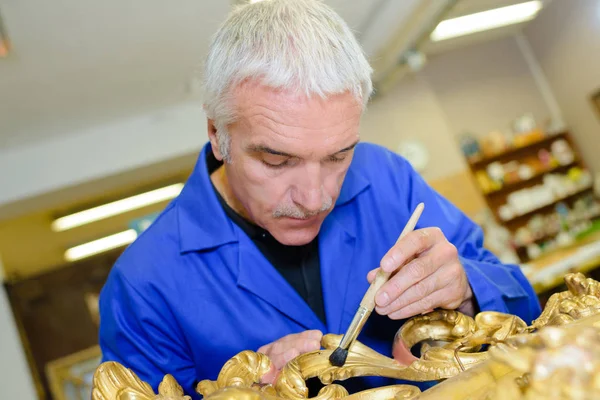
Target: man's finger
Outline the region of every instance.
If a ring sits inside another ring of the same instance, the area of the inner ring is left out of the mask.
[[[272,351],[273,357],[277,357],[278,355],[285,354],[291,350],[295,350],[298,354],[298,355],[318,350],[321,348],[320,340],[311,339],[303,338],[297,338],[295,341],[286,343],[285,346],[277,346],[278,352]]]
[[[375,299],[377,306],[381,308],[386,307],[400,296],[411,287],[422,281],[434,273],[440,265],[433,252],[428,252],[427,254],[423,254],[411,261],[403,267],[392,277],[384,284],[377,294]]]
[[[317,330],[307,330],[297,333],[288,335],[278,340],[282,342],[289,343],[297,341],[306,339],[321,340],[323,335],[321,331]]]
[[[259,348],[257,352],[259,353],[268,354],[272,347],[273,343],[269,343],[269,344],[264,345]]]
[[[305,336],[306,339],[310,339],[320,341],[322,338],[323,334],[321,331],[317,330],[309,330],[304,332],[300,334],[304,336]]]
[[[446,284],[440,283],[439,274],[435,273],[409,287],[394,300],[385,307],[377,307],[376,310],[380,315],[388,315],[420,300],[443,288]],[[397,277],[393,277],[392,279],[397,279]]]
[[[272,343],[271,352],[275,354],[283,353],[289,347],[293,346],[293,343],[299,340],[302,340],[307,333],[307,331],[287,335],[283,337]]]
[[[414,257],[432,247],[443,235],[440,229],[435,227],[430,228],[423,228],[409,233],[390,249],[382,259],[380,265],[387,272],[392,272],[407,262],[412,257]]]
[[[380,268],[376,268],[370,271],[369,272],[367,276],[367,279],[369,283],[372,283],[379,269]]]
[[[294,348],[289,348],[280,353],[273,353],[269,356],[274,366],[278,371],[282,369],[286,364],[288,362],[294,358],[299,355],[299,351]]]
[[[271,347],[269,350],[269,354],[272,355],[276,355],[282,353],[285,349],[286,343],[285,345],[284,338],[281,339],[274,342],[273,342]]]
[[[320,341],[312,339],[308,339],[301,342],[297,348],[300,352],[302,354],[318,350],[322,347],[321,346]]]
[[[296,348],[291,348],[287,350],[281,355],[280,361],[281,363],[277,369],[281,369],[289,362],[300,355],[300,351]]]
[[[286,363],[285,359],[283,354],[278,354],[271,357],[271,362],[272,360],[273,365],[277,372],[280,372]]]
[[[441,304],[444,296],[447,296],[448,292],[441,290],[443,291],[438,291],[397,311],[393,312],[388,315],[390,319],[398,320],[402,319],[406,319],[426,312],[436,308]]]
[[[276,368],[274,363],[272,362],[270,370],[264,375],[261,378],[261,383],[268,384],[274,384],[279,374],[279,370]]]
[[[372,283],[377,273],[380,269],[379,267],[368,272],[367,279],[369,283]],[[415,258],[411,258],[407,261],[409,262]]]
[[[262,346],[258,351],[269,355],[270,354],[280,354],[284,352],[289,348],[298,346],[297,343],[308,340],[312,341],[316,341],[320,343],[323,335],[321,331],[317,330],[309,330],[298,333],[292,334],[287,335],[276,341],[266,345]]]
[[[297,352],[297,355],[303,354],[314,351],[319,350],[321,347],[319,341],[308,339],[304,340],[300,340],[294,343],[290,348],[286,349],[285,353],[293,349]]]

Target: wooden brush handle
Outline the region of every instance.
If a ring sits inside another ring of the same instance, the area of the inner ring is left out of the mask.
[[[380,267],[375,278],[361,301],[360,305],[370,311],[374,310],[375,304],[375,297],[380,288],[387,282],[391,274],[391,273],[386,272]],[[424,208],[424,204],[420,203],[416,208],[397,240],[396,244],[409,233],[413,231],[417,223]]]

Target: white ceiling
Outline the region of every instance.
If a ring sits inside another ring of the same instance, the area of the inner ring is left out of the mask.
[[[227,0],[102,0],[37,0],[0,0],[0,9],[13,49],[9,57],[0,61],[0,148],[20,145],[56,135],[68,133],[93,124],[159,108],[184,100],[189,96],[188,85],[204,56],[209,39],[229,10],[232,2]],[[391,29],[371,29],[368,23],[383,16],[383,24],[392,25],[401,22],[419,0],[329,0],[355,30],[362,29],[367,52],[372,55]],[[374,13],[381,5],[386,5],[386,13]]]
[[[0,61],[0,147],[22,144],[47,136],[64,133],[105,120],[133,114],[142,110],[157,108],[178,100],[184,95],[184,84],[205,50],[207,40],[229,8],[225,1],[178,0],[176,4],[162,0],[116,0],[96,1],[90,0],[14,1],[0,1],[0,9],[13,49],[9,57]]]
[[[46,138],[68,133],[98,123],[153,110],[184,101],[190,97],[189,84],[204,56],[209,39],[231,7],[233,0],[99,0],[0,0],[0,12],[13,47],[8,59],[0,59],[0,149],[23,145]],[[355,31],[369,56],[376,57],[401,25],[411,17],[415,9],[425,3],[443,3],[443,0],[325,0],[336,9]],[[464,0],[458,3],[457,13],[519,2],[511,0]]]

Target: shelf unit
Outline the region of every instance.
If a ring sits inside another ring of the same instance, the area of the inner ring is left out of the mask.
[[[570,169],[579,165],[579,163],[576,159],[575,161],[566,165],[559,166],[542,171],[536,173],[535,175],[528,179],[506,184],[500,189],[493,191],[488,192],[484,194],[489,196],[500,195],[505,195],[512,192],[538,184],[542,182],[544,176],[551,173],[558,173],[562,174],[567,172]]]
[[[543,205],[507,220],[500,219],[499,208],[507,202],[507,197],[514,192],[541,184],[547,174],[566,174],[571,168],[578,167],[582,169],[587,169],[578,149],[568,132],[562,132],[557,134],[546,136],[541,139],[520,147],[515,147],[494,155],[467,162],[476,185],[482,193],[486,203],[494,215],[498,223],[504,226],[513,234],[520,228],[526,225],[535,214],[546,215],[554,212],[556,206],[560,201],[572,207],[575,201],[583,196],[593,192],[593,187],[582,188],[564,197]],[[566,165],[560,165],[536,171],[530,178],[506,183],[499,189],[486,192],[482,189],[477,180],[478,171],[484,171],[491,163],[498,162],[503,164],[513,161],[524,163],[538,158],[539,151],[545,149],[549,151],[554,142],[561,139],[567,142],[574,154],[574,160]],[[517,248],[517,253],[523,263],[529,261],[525,248]],[[552,239],[551,234],[536,240],[538,244],[544,240]]]
[[[536,208],[514,217],[508,220],[501,220],[502,223],[509,226],[516,224],[520,224],[523,220],[527,220],[536,214],[542,214],[553,209],[557,203],[562,202],[569,204],[574,200],[580,197],[584,194],[589,193],[593,191],[593,186],[588,186],[577,191],[564,197],[556,199],[550,203]]]
[[[515,147],[494,155],[481,158],[481,159],[470,161],[469,164],[472,169],[480,169],[495,161],[508,161],[512,159],[519,159],[530,154],[533,149],[538,150],[544,148],[549,148],[552,143],[558,139],[564,139],[568,141],[570,145],[573,145],[571,138],[568,132],[564,131],[553,135],[546,136],[540,140],[535,141],[523,146]]]

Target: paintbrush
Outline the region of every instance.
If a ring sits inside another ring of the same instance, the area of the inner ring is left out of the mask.
[[[387,282],[391,274],[380,268],[364,296],[356,313],[347,331],[344,335],[339,345],[329,358],[331,365],[339,367],[344,366],[348,354],[348,350],[357,338],[363,327],[369,317],[375,306],[375,297],[380,288]],[[417,223],[424,208],[424,204],[420,203],[417,207],[408,221],[396,242],[396,245],[404,236],[413,231]]]

